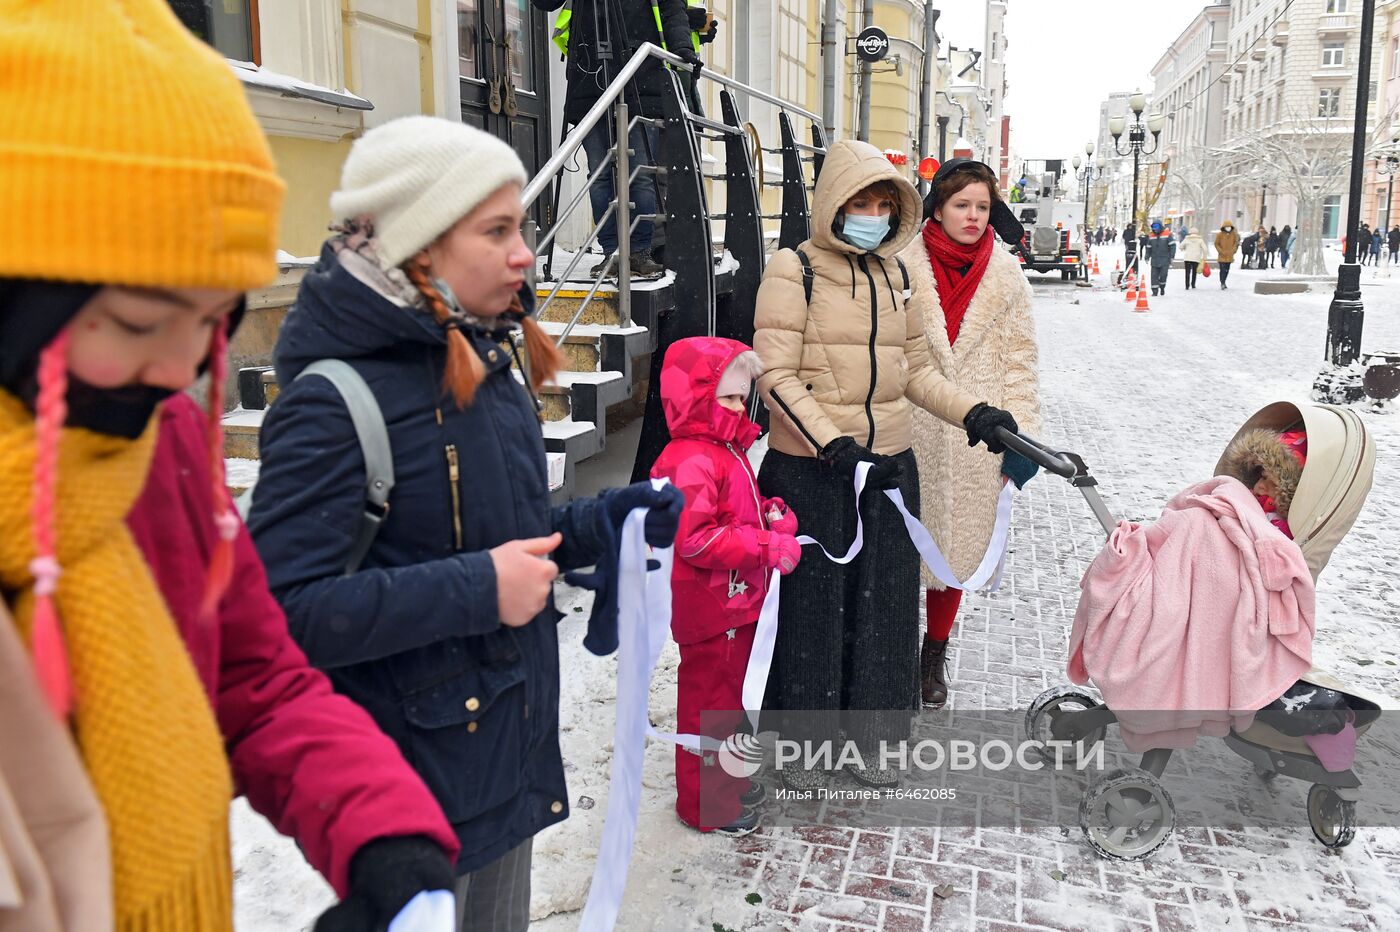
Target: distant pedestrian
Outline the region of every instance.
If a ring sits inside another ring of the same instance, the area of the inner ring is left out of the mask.
[[[1145,250],[1150,262],[1151,272],[1151,289],[1154,296],[1165,294],[1168,272],[1176,250],[1176,241],[1171,237],[1170,230],[1159,221],[1154,221],[1151,227],[1153,235],[1146,243]]]
[[[1400,257],[1400,224],[1398,224],[1391,229],[1387,235],[1387,240],[1389,256],[1389,261],[1393,266]]]
[[[1379,266],[1382,246],[1384,239],[1383,235],[1379,229],[1372,233],[1369,250],[1372,265]]]
[[[1206,260],[1206,245],[1197,228],[1193,227],[1181,242],[1181,251],[1185,272],[1185,289],[1190,290],[1196,288],[1199,265]]]
[[[1369,248],[1371,240],[1371,232],[1369,226],[1364,223],[1361,226],[1356,243],[1356,251],[1357,261],[1362,265],[1367,265],[1369,258]],[[1345,244],[1343,248],[1345,252]]]
[[[1259,238],[1256,232],[1244,237],[1240,242],[1240,246],[1243,268],[1253,268],[1257,249],[1259,244]]]
[[[1276,256],[1280,247],[1280,241],[1276,228],[1270,227],[1264,240],[1265,244],[1265,268],[1272,268],[1274,264]]]
[[[1221,228],[1214,238],[1214,244],[1217,254],[1217,263],[1220,274],[1220,286],[1221,290],[1227,290],[1226,282],[1237,251],[1240,245],[1240,238],[1231,221],[1227,220],[1222,223]]]
[[[1286,269],[1292,251],[1293,237],[1293,231],[1289,225],[1285,225],[1280,232],[1279,238],[1280,242],[1280,267]]]

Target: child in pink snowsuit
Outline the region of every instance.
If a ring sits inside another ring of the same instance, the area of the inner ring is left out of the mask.
[[[1222,472],[1238,479],[1250,489],[1272,523],[1290,539],[1294,536],[1287,521],[1291,503],[1296,492],[1306,460],[1307,438],[1303,430],[1278,431],[1257,429],[1243,433],[1231,443],[1225,454]]]
[[[746,451],[761,431],[744,411],[751,384],[763,371],[757,355],[743,343],[722,338],[697,337],[676,341],[666,353],[661,374],[661,397],[672,439],[654,465],[650,476],[668,479],[684,493],[686,501],[674,547],[672,632],[682,655],[678,675],[678,732],[694,734],[717,730],[714,722],[702,729],[701,712],[742,710],[742,685],[771,571],[792,572],[802,555],[796,540],[797,520],[780,499],[762,499]],[[757,812],[745,804],[761,802],[761,787],[725,773],[712,751],[701,756],[678,746],[676,753],[677,813],[683,822],[698,829],[742,836],[757,828]],[[702,767],[704,771],[704,819],[701,815]],[[732,729],[711,736],[726,739]]]

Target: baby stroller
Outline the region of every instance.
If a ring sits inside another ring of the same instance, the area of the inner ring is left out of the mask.
[[[1331,849],[1350,844],[1355,834],[1355,806],[1361,781],[1350,769],[1334,773],[1323,766],[1303,736],[1336,730],[1351,716],[1358,739],[1380,716],[1380,705],[1320,670],[1311,670],[1240,733],[1233,730],[1222,739],[1230,749],[1252,763],[1258,776],[1267,782],[1280,774],[1312,783],[1307,800],[1308,819],[1316,839]],[[1359,417],[1347,408],[1279,402],[1263,408],[1245,423],[1236,436],[1253,429],[1306,430],[1310,451],[1290,507],[1290,523],[1314,580],[1354,522],[1371,486],[1375,455],[1374,440]],[[1139,767],[1115,770],[1094,781],[1080,801],[1079,821],[1090,846],[1104,858],[1129,861],[1146,859],[1167,842],[1175,828],[1176,814],[1172,798],[1161,779],[1173,750],[1155,747],[1142,755]],[[1093,749],[1118,718],[1098,697],[1075,685],[1052,687],[1036,698],[1025,714],[1025,736],[1034,741],[1064,740]],[[1117,527],[1080,456],[1054,452],[1032,440],[1002,432],[1008,446],[1079,488],[1107,534]],[[1215,474],[1225,474],[1223,456]]]

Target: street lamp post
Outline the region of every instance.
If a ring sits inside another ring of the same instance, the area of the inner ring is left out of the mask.
[[[1388,179],[1385,213],[1382,228],[1382,235],[1388,237],[1391,219],[1391,205],[1393,197],[1394,176],[1400,169],[1400,152],[1396,151],[1400,144],[1400,133],[1391,138],[1390,146],[1386,152],[1378,157],[1376,169],[1377,174]],[[1387,249],[1386,277],[1390,275],[1389,249]]]
[[[1262,182],[1261,187],[1260,224],[1261,228],[1266,226],[1265,222],[1267,207],[1266,201],[1267,197],[1268,182],[1266,180]]]
[[[1089,211],[1089,201],[1091,182],[1102,175],[1106,160],[1102,153],[1092,165],[1088,159],[1094,155],[1095,143],[1091,141],[1085,144],[1086,158],[1081,172],[1080,167],[1081,163],[1078,155],[1073,156],[1072,163],[1078,179],[1083,186],[1084,206],[1082,221],[1082,235],[1084,246],[1083,278],[1089,281],[1089,263],[1090,243],[1089,226],[1090,222]]]
[[[1360,289],[1361,269],[1357,261],[1358,235],[1366,145],[1368,106],[1375,0],[1363,0],[1360,33],[1347,216],[1345,229],[1346,249],[1329,311],[1325,355],[1332,368],[1321,373],[1313,386],[1314,400],[1342,403],[1359,399],[1363,393],[1358,379],[1343,376],[1338,370],[1351,366],[1359,357],[1364,311]]]
[[[1134,236],[1130,243],[1130,264],[1133,269],[1138,269],[1137,239],[1141,234],[1138,217],[1138,190],[1141,155],[1150,155],[1156,152],[1160,141],[1160,135],[1165,119],[1160,111],[1150,114],[1145,123],[1141,117],[1146,107],[1146,96],[1139,90],[1129,99],[1129,106],[1134,115],[1134,123],[1126,126],[1126,118],[1120,114],[1109,118],[1109,131],[1113,139],[1114,151],[1121,156],[1127,156],[1130,151],[1133,157],[1132,210],[1130,221],[1134,228]],[[1128,150],[1121,149],[1119,142],[1126,128],[1128,135]],[[1148,132],[1152,135],[1152,149],[1146,148]]]

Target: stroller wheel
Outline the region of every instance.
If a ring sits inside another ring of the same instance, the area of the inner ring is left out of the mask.
[[[1315,783],[1309,790],[1307,807],[1310,825],[1315,836],[1327,848],[1343,848],[1354,839],[1356,827],[1355,820],[1355,802],[1341,798],[1332,788]]]
[[[1148,771],[1132,768],[1112,771],[1092,785],[1082,799],[1079,812],[1080,823],[1089,844],[1102,858],[1124,861],[1136,861],[1148,858],[1166,843],[1174,830],[1175,812],[1171,797],[1159,780]]]
[[[1047,744],[1057,736],[1051,727],[1058,718],[1098,707],[1102,704],[1086,691],[1073,685],[1062,685],[1045,690],[1032,702],[1026,713],[1024,726],[1026,738],[1039,744],[1039,753],[1045,762],[1052,765],[1058,763],[1056,751]],[[1083,752],[1087,754],[1106,738],[1106,727],[1100,726],[1082,738]]]

